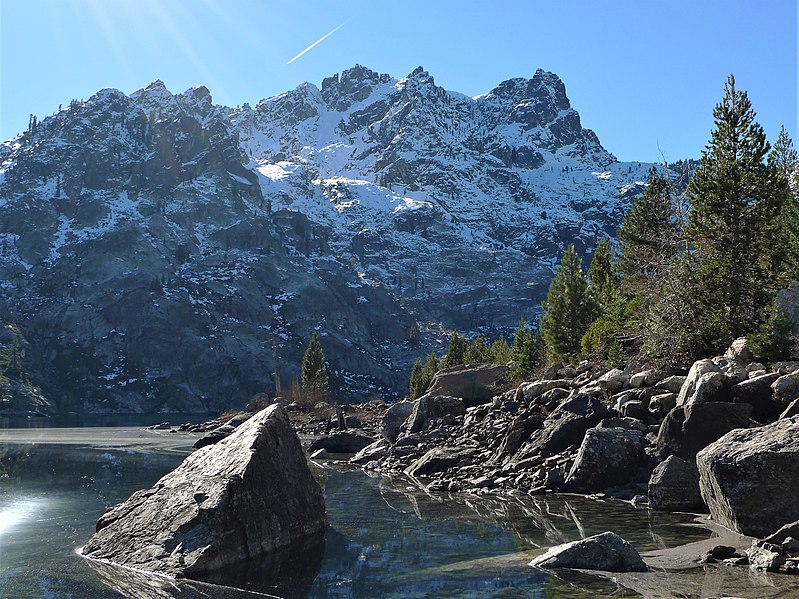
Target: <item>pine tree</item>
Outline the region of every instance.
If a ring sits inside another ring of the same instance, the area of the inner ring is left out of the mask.
[[[453,332],[451,336],[446,355],[445,356],[441,364],[441,368],[450,368],[464,363],[464,356],[469,343],[464,337],[460,336],[457,332]]]
[[[491,363],[505,365],[512,361],[513,358],[511,349],[504,337],[500,337],[491,344],[489,348],[490,358]]]
[[[412,369],[410,377],[410,399],[414,400],[421,396],[424,392],[421,387],[423,367],[421,359],[417,359]]]
[[[698,282],[699,293],[693,298],[699,305],[700,320],[697,324],[703,353],[719,350],[738,336],[752,331],[756,328],[764,306],[768,305],[779,285],[778,271],[780,267],[779,219],[774,216],[780,213],[784,199],[780,191],[779,179],[764,161],[770,148],[763,129],[755,120],[755,113],[746,93],[737,89],[732,74],[725,86],[725,98],[714,108],[715,129],[700,161],[699,167],[689,183],[689,200],[691,204],[687,235],[694,249],[691,258],[691,272]]]
[[[417,388],[420,396],[427,392],[428,388],[429,388],[433,378],[439,369],[439,363],[435,352],[431,352],[427,357],[420,375]]]
[[[328,389],[328,376],[323,351],[317,333],[314,333],[305,352],[302,363],[301,370],[302,389],[307,393],[320,398],[326,396]]]
[[[594,252],[587,274],[589,283],[595,299],[598,305],[603,307],[611,302],[618,287],[619,283],[619,276],[614,261],[614,250],[611,242],[609,238],[604,238],[597,246]]]
[[[779,216],[781,227],[781,241],[784,252],[784,271],[787,278],[795,280],[799,278],[799,156],[793,146],[793,142],[783,126],[768,156],[768,164],[774,171],[780,192],[785,198],[781,212]]]
[[[464,353],[464,358],[463,362],[466,364],[485,364],[491,362],[491,358],[490,351],[482,335],[478,334],[472,343],[469,343]]]
[[[580,342],[591,323],[598,315],[598,310],[581,267],[581,260],[575,250],[573,245],[569,245],[561,260],[560,264],[550,285],[546,300],[543,304],[544,313],[540,323],[548,360],[552,362],[577,357],[580,352]]]
[[[641,197],[634,200],[629,213],[625,217],[617,233],[621,249],[620,264],[626,287],[636,295],[642,292],[648,294],[668,270],[677,252],[678,234],[676,211],[671,196],[669,182],[659,175],[656,166],[650,170],[647,186]]]
[[[534,372],[542,364],[543,352],[542,341],[539,335],[531,330],[522,316],[515,331],[512,345],[510,349],[512,362],[511,375],[515,380],[523,380]]]

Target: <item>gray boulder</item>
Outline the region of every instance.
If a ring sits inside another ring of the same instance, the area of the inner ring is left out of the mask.
[[[695,464],[675,456],[670,456],[658,465],[652,473],[648,486],[648,502],[650,508],[655,509],[674,511],[696,511],[704,507],[700,491],[699,478],[699,473]]]
[[[629,376],[622,370],[615,368],[610,370],[597,379],[598,385],[604,390],[610,393],[616,393],[629,384]]]
[[[729,388],[743,376],[740,380],[744,380],[748,374],[745,370],[731,360],[715,358],[699,360],[693,364],[678,394],[676,405],[680,406],[692,404],[725,401],[729,400]],[[721,360],[722,366],[718,365]],[[738,372],[738,368],[743,374]]]
[[[473,458],[477,453],[477,450],[472,448],[433,448],[409,466],[405,471],[409,476],[425,476],[439,472],[443,472],[455,467],[470,464]]]
[[[396,441],[402,430],[402,424],[406,421],[413,411],[414,403],[407,401],[401,401],[394,404],[387,409],[382,418],[380,426],[380,435],[392,444]]]
[[[761,423],[777,418],[784,407],[773,400],[772,393],[772,385],[779,377],[779,373],[769,373],[757,376],[736,384],[730,388],[730,400],[735,403],[746,403],[752,406],[752,418]]]
[[[644,433],[638,430],[620,428],[592,428],[586,432],[574,463],[565,481],[566,488],[572,492],[588,493],[597,492],[629,482],[636,472],[643,456]]]
[[[363,465],[375,460],[380,460],[387,456],[390,448],[389,442],[384,439],[378,439],[377,441],[365,447],[354,455],[349,461],[352,463]]]
[[[659,378],[659,373],[655,370],[646,370],[631,375],[629,380],[630,386],[634,388],[647,387],[655,385]]]
[[[691,404],[674,408],[663,421],[660,427],[656,444],[657,454],[662,458],[674,455],[693,462],[696,453],[733,429],[747,427],[752,408],[749,404],[736,404],[724,402]]]
[[[734,341],[726,351],[723,357],[734,360],[744,367],[755,361],[756,358],[749,347],[748,339],[745,337],[740,337]]]
[[[544,569],[557,568],[570,568],[617,572],[646,572],[648,568],[638,553],[633,547],[617,534],[610,531],[551,548],[545,553],[531,561],[529,565]]]
[[[411,414],[408,420],[407,429],[407,433],[415,433],[423,430],[425,424],[429,419],[438,418],[449,415],[456,416],[465,414],[466,408],[464,401],[458,398],[449,396],[439,396],[429,393],[415,400]]]
[[[799,396],[799,370],[781,376],[772,383],[772,389],[777,400],[783,404],[783,408],[787,406],[791,401]]]
[[[152,488],[136,492],[126,501],[110,509],[98,520],[96,533],[82,549],[85,556],[118,564],[128,568],[203,580],[224,569],[312,537],[324,535],[327,525],[323,496],[308,467],[305,454],[284,410],[275,404],[255,415],[224,440],[190,454],[180,466],[160,479]]]
[[[648,411],[657,418],[664,418],[670,411],[676,407],[677,394],[670,392],[668,393],[663,393],[653,396],[649,402]]]
[[[534,400],[545,393],[554,389],[571,389],[571,381],[566,379],[551,379],[549,380],[540,380],[524,384],[521,387],[524,399],[528,403]]]
[[[460,365],[441,370],[434,376],[427,394],[433,396],[448,396],[460,398],[469,407],[488,402],[495,396],[510,388],[511,382],[508,374],[509,370],[507,366],[482,364],[483,365]]]
[[[677,394],[681,391],[683,385],[687,377],[679,375],[672,375],[656,383],[657,388]]]
[[[762,538],[788,523],[799,520],[799,417],[793,417],[752,429],[733,430],[697,454],[696,461],[700,475],[700,486],[703,498],[714,520],[727,527],[743,534]]]

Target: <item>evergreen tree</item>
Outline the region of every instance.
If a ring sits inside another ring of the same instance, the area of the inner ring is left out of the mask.
[[[417,389],[419,394],[418,396],[424,395],[430,386],[433,378],[439,369],[439,363],[435,352],[431,352],[427,357],[418,380]]]
[[[328,389],[328,376],[323,351],[317,333],[314,333],[305,352],[302,363],[301,372],[302,389],[307,393],[320,397],[326,396]]]
[[[604,238],[597,246],[594,252],[587,274],[591,288],[598,305],[603,307],[611,302],[617,289],[619,283],[619,279],[616,267],[614,263],[614,250],[611,242],[609,238]]]
[[[504,365],[512,361],[513,358],[511,349],[504,337],[500,337],[492,343],[489,349],[491,363]]]
[[[768,156],[768,164],[774,171],[779,189],[785,199],[780,216],[782,246],[784,250],[784,269],[786,277],[794,280],[799,279],[799,184],[799,157],[793,146],[793,142],[783,126],[779,135]]]
[[[468,344],[467,339],[461,336],[456,332],[453,332],[451,336],[446,355],[445,356],[441,364],[441,368],[448,368],[465,363],[464,362],[464,357]]]
[[[576,357],[580,352],[581,339],[599,313],[581,266],[581,260],[575,250],[573,245],[569,245],[562,258],[548,291],[547,298],[543,305],[544,314],[541,320],[541,328],[548,360],[552,362]]]
[[[644,293],[648,295],[668,270],[677,252],[678,234],[676,211],[671,196],[669,182],[659,175],[656,167],[651,167],[647,187],[641,196],[634,201],[617,234],[621,249],[620,264],[626,287],[634,294]]]
[[[417,359],[411,372],[410,379],[410,399],[414,400],[421,396],[424,392],[421,387],[423,367],[421,359]]]
[[[736,337],[754,330],[757,326],[763,307],[769,303],[779,285],[778,272],[780,266],[779,219],[775,217],[781,211],[784,200],[778,179],[764,161],[770,148],[762,128],[755,120],[755,113],[746,93],[737,89],[732,74],[725,86],[725,96],[713,111],[715,127],[708,145],[703,152],[699,167],[689,183],[689,200],[691,204],[687,235],[694,249],[691,259],[691,273],[696,279],[699,292],[694,298],[699,306],[698,336],[702,353],[720,350]]]
[[[491,358],[490,351],[482,335],[478,334],[473,342],[469,343],[464,353],[464,364],[482,364],[491,363]]]
[[[418,325],[415,320],[411,325],[409,329],[408,336],[409,341],[412,347],[416,347],[419,345],[420,335],[420,331]]]
[[[23,380],[26,378],[23,363],[25,356],[25,352],[16,329],[13,329],[10,341],[4,349],[0,351],[0,373],[12,379]]]
[[[530,330],[524,318],[522,316],[515,331],[512,345],[510,351],[512,362],[511,376],[516,380],[522,380],[529,376],[541,365],[543,356],[543,344],[540,335]]]

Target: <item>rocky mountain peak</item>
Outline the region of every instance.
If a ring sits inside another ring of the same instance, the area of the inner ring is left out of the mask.
[[[275,345],[284,384],[296,373],[311,331],[318,331],[330,363],[332,389],[341,397],[364,397],[404,390],[412,360],[442,346],[452,328],[493,338],[513,331],[520,315],[533,320],[560,253],[569,242],[585,254],[617,227],[635,182],[645,180],[649,164],[617,163],[590,130],[583,128],[558,76],[539,70],[532,79],[514,78],[473,99],[437,86],[421,66],[400,81],[358,65],[322,81],[321,89],[310,83],[237,110],[217,106],[204,86],[173,95],[160,80],[128,96],[116,90],[103,90],[86,102],[77,102],[0,148],[0,320],[17,324],[30,343],[31,370],[47,396],[62,397],[61,408],[79,411],[163,411],[213,409],[242,405],[253,393],[271,388]],[[413,324],[421,335],[408,339]]]
[[[365,100],[371,95],[377,86],[391,82],[391,77],[386,74],[381,74],[361,65],[354,66],[340,73],[324,79],[322,83],[321,94],[326,104],[330,109],[340,112],[346,111],[350,106]]]

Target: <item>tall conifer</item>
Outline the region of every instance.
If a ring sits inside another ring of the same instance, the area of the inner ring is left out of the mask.
[[[594,319],[598,316],[598,310],[581,267],[581,260],[575,250],[573,245],[569,245],[561,260],[560,264],[550,285],[546,300],[543,305],[544,313],[540,323],[548,360],[552,362],[563,359],[568,359],[579,356],[581,339]]]
[[[783,201],[778,180],[764,161],[770,148],[763,129],[755,120],[755,113],[746,93],[736,88],[734,78],[731,74],[726,84],[724,99],[714,108],[715,129],[700,161],[699,167],[689,183],[689,199],[691,206],[687,233],[694,250],[690,270],[698,283],[694,299],[700,307],[700,326],[704,332],[705,351],[718,350],[737,336],[754,330],[764,308],[769,302],[779,284],[775,270],[778,260],[779,214]]]

